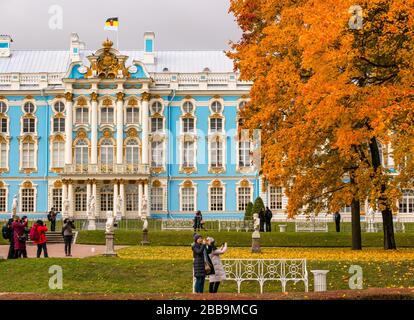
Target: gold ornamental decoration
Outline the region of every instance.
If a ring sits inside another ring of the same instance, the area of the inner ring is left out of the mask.
[[[183,187],[187,188],[191,188],[193,186],[192,181],[188,180],[187,180],[183,183]]]
[[[92,92],[90,95],[92,101],[97,101],[98,99],[98,94],[96,92]]]
[[[91,67],[88,73],[88,76],[96,75],[98,78],[105,79],[114,79],[120,76],[125,77],[129,77],[130,75],[125,65],[126,57],[114,54],[118,52],[112,48],[113,44],[111,40],[107,39],[102,44],[103,48],[100,50],[98,50],[99,54],[97,58],[94,55],[91,59]]]
[[[66,91],[65,96],[66,101],[71,102],[73,101],[73,94],[71,92],[67,92]]]
[[[125,94],[121,92],[119,92],[115,95],[117,96],[117,100],[119,101],[123,101]]]
[[[151,96],[148,92],[144,92],[143,94],[142,92],[142,100],[145,101],[149,101],[151,97]]]
[[[240,185],[242,186],[240,187],[249,187],[250,186],[249,181],[245,179],[246,180],[241,181]]]

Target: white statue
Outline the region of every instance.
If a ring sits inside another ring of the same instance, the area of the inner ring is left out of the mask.
[[[370,206],[368,213],[369,220],[370,222],[374,222],[375,220],[375,212],[373,208],[371,207]]]
[[[65,199],[63,202],[63,214],[65,217],[68,216],[69,212],[70,203],[68,199]]]
[[[143,195],[142,200],[142,210],[145,214],[146,213],[147,207],[147,200],[146,195]]]
[[[95,217],[95,213],[96,207],[95,199],[94,195],[91,195],[89,199],[88,208],[88,216]]]
[[[260,219],[258,213],[254,213],[253,216],[254,228],[254,232],[259,232],[260,228]]]
[[[17,193],[15,196],[14,194],[12,205],[12,216],[14,217],[16,215],[18,204],[18,198]]]
[[[111,211],[108,211],[107,214],[106,229],[106,233],[113,233],[114,225],[114,219],[113,215]]]
[[[142,219],[143,221],[143,225],[142,230],[144,231],[148,231],[148,221],[146,217],[143,217]]]
[[[118,195],[117,200],[116,212],[117,214],[122,212],[122,208],[123,200],[121,195]]]

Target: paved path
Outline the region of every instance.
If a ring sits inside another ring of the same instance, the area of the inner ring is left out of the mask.
[[[105,251],[105,245],[88,245],[76,244],[72,246],[72,258],[81,258],[99,255],[103,254]],[[64,248],[64,244],[49,244],[47,245],[49,257],[61,258],[65,258]],[[28,245],[27,248],[29,258],[33,258],[37,256],[36,255],[37,247],[32,245]],[[4,245],[0,245],[0,257],[7,257],[9,247]],[[125,247],[126,246],[115,246],[115,250]]]

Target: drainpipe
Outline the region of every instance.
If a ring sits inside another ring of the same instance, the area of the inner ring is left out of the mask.
[[[170,146],[171,142],[169,138],[168,143],[168,153],[167,174],[167,190],[168,194],[167,199],[167,217],[168,217],[172,218],[170,212],[170,202],[171,204],[170,197],[170,184],[171,174],[170,170],[171,166],[171,161],[170,161],[172,153]],[[168,125],[167,132],[170,132],[171,124],[171,116],[170,107],[176,95],[176,91],[177,90],[173,89],[170,94],[169,97],[169,102],[167,106],[167,115],[168,119],[167,124]]]

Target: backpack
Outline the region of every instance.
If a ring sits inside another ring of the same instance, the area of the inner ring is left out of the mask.
[[[32,241],[38,241],[40,237],[38,230],[37,232],[37,227],[35,226],[33,226],[30,230],[29,236]]]
[[[3,238],[7,240],[11,239],[11,232],[7,224],[2,227],[2,234]]]

